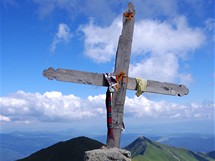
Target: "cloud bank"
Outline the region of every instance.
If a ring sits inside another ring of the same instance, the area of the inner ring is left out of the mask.
[[[73,121],[86,119],[88,120],[96,118],[106,117],[105,100],[105,95],[89,96],[86,100],[71,94],[69,95],[64,95],[60,92],[55,91],[47,92],[43,94],[37,93],[27,93],[23,91],[18,91],[12,95],[8,97],[0,97],[0,120],[3,122],[20,122],[29,123],[34,121],[45,122]],[[125,110],[125,117],[138,118],[146,118],[144,117],[153,118],[178,119],[213,119],[213,115],[215,107],[213,103],[208,102],[208,103],[199,104],[195,103],[183,104],[170,103],[165,101],[152,101],[143,96],[138,97],[134,96],[136,97],[130,98],[126,97]]]

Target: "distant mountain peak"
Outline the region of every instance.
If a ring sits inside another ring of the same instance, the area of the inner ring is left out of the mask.
[[[151,143],[152,141],[149,139],[143,136],[138,137],[136,140],[139,141],[147,142]]]
[[[146,151],[147,144],[151,143],[150,142],[150,140],[143,136],[139,137],[133,142],[124,148],[130,151],[132,155],[132,157],[136,156],[137,155],[144,155],[145,149]]]
[[[156,142],[154,142],[147,138],[143,136],[139,137],[133,142],[127,146],[126,145],[125,149],[130,151],[132,156],[133,160],[143,160],[152,161],[156,160],[163,161],[186,161],[190,160],[195,161],[215,161],[214,159],[205,154],[206,155],[201,155],[185,149],[177,148],[167,145]],[[210,153],[213,155],[213,152]]]

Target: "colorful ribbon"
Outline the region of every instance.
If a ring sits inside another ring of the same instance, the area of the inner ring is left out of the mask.
[[[111,112],[112,108],[112,93],[108,90],[110,89],[107,89],[106,96],[106,103],[107,117],[107,122],[108,134],[108,138],[110,138],[114,140],[113,128],[112,119],[112,110]]]

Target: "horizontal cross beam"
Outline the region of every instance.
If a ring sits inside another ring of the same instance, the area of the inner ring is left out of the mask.
[[[43,71],[43,76],[47,77],[50,81],[51,80],[55,79],[59,81],[75,83],[91,85],[102,86],[108,86],[108,84],[105,79],[103,74],[89,72],[85,72],[81,71],[64,69],[59,68],[56,70],[52,68],[47,69]],[[144,92],[154,93],[161,94],[177,96],[183,96],[188,94],[189,90],[184,85],[180,85],[171,83],[162,82],[150,80],[147,80],[147,84],[146,88]],[[129,76],[128,80],[127,89],[132,90],[136,90],[137,88],[137,83],[135,78],[130,78]]]

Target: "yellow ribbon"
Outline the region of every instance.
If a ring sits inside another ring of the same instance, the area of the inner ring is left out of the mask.
[[[137,87],[136,88],[137,92],[135,93],[138,98],[144,91],[146,91],[147,84],[147,80],[142,79],[138,78],[136,78]]]

